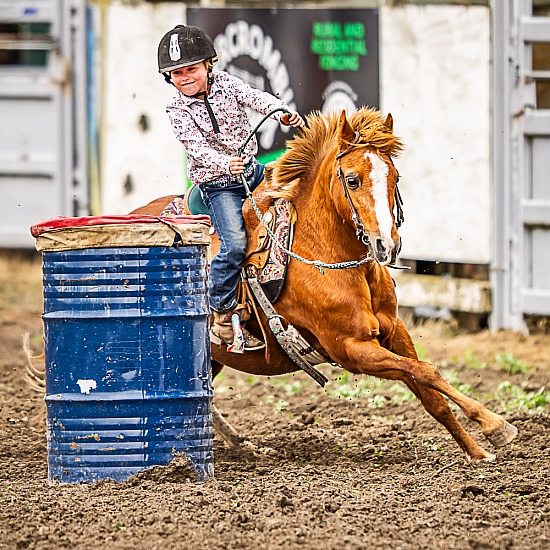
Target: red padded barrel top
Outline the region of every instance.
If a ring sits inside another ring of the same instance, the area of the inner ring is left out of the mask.
[[[205,215],[190,215],[169,216],[131,215],[115,215],[72,217],[61,216],[45,220],[40,221],[32,225],[30,229],[32,236],[36,237],[46,232],[58,229],[69,228],[87,227],[98,225],[113,225],[143,223],[165,223],[179,225],[200,223],[210,226],[211,222],[210,217]]]

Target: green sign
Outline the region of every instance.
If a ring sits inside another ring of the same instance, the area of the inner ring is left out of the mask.
[[[311,52],[318,55],[318,65],[320,69],[327,71],[358,71],[360,66],[360,56],[367,56],[367,50],[365,39],[365,25],[361,22],[313,22],[312,29],[310,47]]]
[[[202,28],[211,36],[220,58],[215,68],[236,76],[253,87],[270,92],[304,115],[314,111],[339,113],[344,110],[351,114],[363,105],[379,107],[379,44],[378,11],[373,9],[323,9],[187,8],[187,22]],[[266,162],[285,148],[285,141],[293,135],[294,130],[269,120],[256,133],[259,147],[258,158]],[[253,128],[261,118],[260,114],[250,109],[249,114]]]

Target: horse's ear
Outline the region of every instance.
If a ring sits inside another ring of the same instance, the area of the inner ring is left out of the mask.
[[[355,133],[347,120],[346,111],[342,110],[340,117],[338,137],[340,142],[352,142],[355,138]]]
[[[388,114],[384,122],[384,125],[388,130],[391,134],[393,131],[393,118],[390,112]]]

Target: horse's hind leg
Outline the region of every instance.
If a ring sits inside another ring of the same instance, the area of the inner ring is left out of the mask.
[[[415,365],[411,374],[415,382],[425,388],[432,389],[447,396],[451,400],[458,405],[467,418],[478,423],[484,436],[496,447],[502,446],[512,441],[517,436],[517,429],[509,423],[501,416],[490,411],[477,401],[461,393],[444,380],[439,372],[434,366],[427,363],[420,362],[419,366]]]
[[[466,455],[467,459],[474,462],[485,461],[494,461],[495,455],[487,452],[469,436],[451,410],[446,400],[439,392],[416,384],[409,380],[403,381],[417,397],[420,400],[426,411],[445,427]]]
[[[246,438],[240,435],[223,416],[217,407],[212,402],[211,407],[212,422],[215,432],[220,436],[232,453],[238,456],[245,457],[251,456],[251,451],[253,452],[257,450],[255,446]],[[224,366],[221,362],[211,360],[212,370],[213,379],[220,373]]]
[[[244,440],[229,423],[225,419],[217,407],[212,403],[211,408],[212,420],[214,429],[231,449],[241,449],[241,444]]]
[[[225,419],[217,407],[212,402],[211,409],[213,428],[229,447],[234,450],[242,450],[241,445],[243,439],[231,425]],[[215,378],[221,371],[224,365],[216,361],[212,360],[211,362],[212,368],[212,377]]]
[[[438,392],[434,390],[415,383],[412,379],[402,380],[421,402],[427,412],[445,427],[464,452],[470,461],[491,461],[495,459],[495,455],[489,453],[480,446],[469,436],[453,413],[444,397]],[[411,358],[417,360],[418,357],[411,338],[408,332],[399,319],[394,341],[391,351],[401,356]]]

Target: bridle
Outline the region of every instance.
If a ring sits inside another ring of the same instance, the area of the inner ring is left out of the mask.
[[[340,159],[352,151],[359,140],[359,134],[356,130],[354,138],[350,143],[350,146],[336,155],[337,165],[336,173],[338,178],[342,185],[343,192],[348,204],[351,214],[351,218],[354,225],[357,239],[372,250],[372,245],[366,232],[362,221],[354,205],[349,192],[349,186],[341,168]],[[394,192],[395,206],[396,211],[395,216],[396,227],[399,228],[404,221],[403,202],[398,188],[399,174],[398,174]],[[391,163],[394,167],[393,160],[389,157]]]

